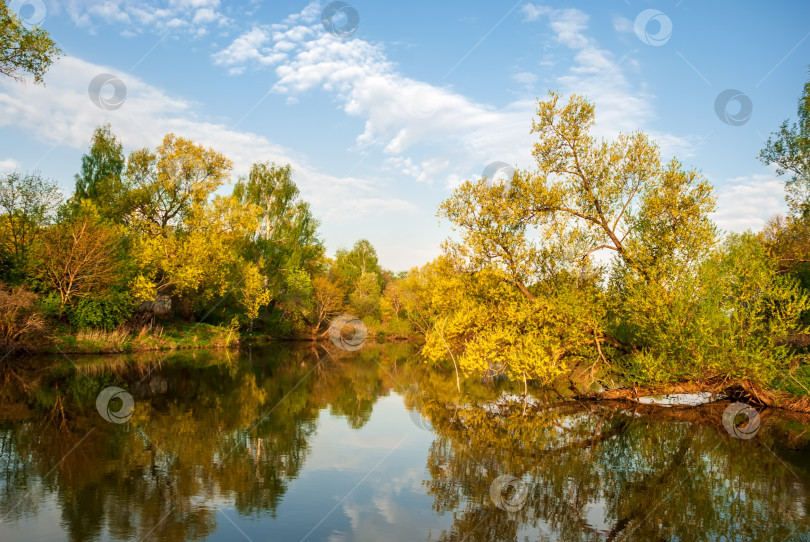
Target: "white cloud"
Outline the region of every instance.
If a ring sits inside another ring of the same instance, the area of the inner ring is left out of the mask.
[[[784,182],[778,179],[773,174],[756,174],[748,176],[727,179],[718,190],[718,209],[713,217],[718,226],[724,230],[734,232],[742,232],[749,229],[757,231],[763,227],[769,218],[777,214],[784,214],[787,210],[784,198]]]
[[[542,15],[546,14],[550,9],[544,6],[527,3],[521,7],[520,11],[524,16],[524,21],[528,22],[532,22],[538,20]]]
[[[612,20],[614,30],[619,33],[628,33],[632,34],[634,32],[633,21],[627,18],[619,16],[615,16]]]
[[[524,167],[532,165],[530,153],[532,141],[529,131],[534,108],[533,100],[519,100],[499,109],[479,103],[449,89],[419,81],[400,73],[381,45],[358,39],[343,40],[325,33],[312,3],[301,13],[287,18],[283,24],[254,26],[212,57],[215,63],[236,73],[248,66],[260,67],[274,65],[278,79],[272,90],[293,98],[316,88],[333,93],[347,115],[364,119],[364,128],[355,139],[359,148],[376,148],[395,160],[385,160],[388,167],[398,166],[402,172],[420,182],[439,180],[449,187],[462,178],[478,174],[487,163],[498,160]],[[526,21],[545,21],[552,30],[552,47],[570,49],[573,63],[570,69],[556,78],[557,89],[564,93],[583,93],[596,104],[597,115],[596,136],[607,137],[644,128],[654,118],[653,99],[641,86],[630,82],[624,72],[632,63],[618,60],[587,34],[589,17],[578,9],[555,9],[526,3],[521,10]],[[690,156],[694,151],[693,138],[664,133],[651,133],[660,141],[664,155]],[[521,72],[512,77],[521,84],[533,85],[539,77],[531,72]],[[541,59],[547,63],[548,54]]]
[[[382,46],[357,39],[343,40],[325,33],[319,21],[309,26],[281,24],[255,27],[245,32],[213,57],[214,63],[234,70],[249,65],[258,66],[275,63],[278,79],[272,88],[276,92],[293,98],[312,89],[322,89],[335,94],[345,114],[365,119],[364,129],[355,139],[358,148],[376,148],[386,155],[402,158],[407,153],[426,153],[422,160],[397,163],[405,168],[405,173],[420,181],[446,182],[452,174],[481,170],[488,161],[499,160],[527,165],[530,145],[529,133],[532,104],[524,101],[499,110],[473,101],[455,92],[404,76],[387,57]]]
[[[7,173],[16,170],[20,168],[20,164],[12,158],[0,160],[0,173]]]
[[[13,82],[0,84],[0,126],[12,126],[48,144],[86,150],[94,128],[107,120],[127,149],[157,146],[167,132],[171,132],[211,147],[233,160],[236,174],[246,174],[251,164],[262,160],[292,164],[297,185],[320,219],[342,222],[352,222],[367,216],[397,213],[413,214],[415,207],[406,200],[381,196],[379,181],[349,176],[337,177],[314,170],[300,155],[257,134],[239,131],[222,124],[199,120],[191,102],[171,96],[133,76],[121,76],[126,88],[126,99],[119,109],[111,111],[99,109],[87,95],[88,82],[100,73],[116,73],[113,68],[95,65],[73,57],[65,57],[53,65],[46,78],[47,86],[22,85]],[[4,160],[1,164],[16,165],[13,161]]]
[[[268,30],[257,27],[239,37],[225,49],[213,55],[214,64],[232,67],[230,73],[237,74],[244,68],[239,65],[254,61],[264,65],[268,65],[276,63],[286,58],[286,45],[282,45],[281,49],[276,50],[272,47],[264,46],[271,41],[272,32]]]
[[[537,75],[531,72],[519,72],[512,75],[513,80],[522,85],[528,86],[532,86],[536,83],[538,79]]]
[[[49,14],[58,15],[65,12],[76,26],[93,28],[99,24],[117,24],[130,26],[126,31],[136,33],[147,31],[165,32],[173,28],[185,28],[193,35],[199,35],[201,26],[216,23],[220,25],[227,24],[230,20],[219,10],[220,0],[171,0],[167,1],[147,0],[140,0],[136,2],[129,0],[49,0],[47,7]]]

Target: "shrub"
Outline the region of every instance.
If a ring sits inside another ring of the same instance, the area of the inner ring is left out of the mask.
[[[794,278],[779,274],[775,262],[753,234],[733,235],[703,263],[695,276],[669,286],[641,281],[627,285],[615,301],[616,309],[612,323],[612,335],[632,348],[621,360],[629,379],[641,383],[654,383],[674,380],[719,377],[750,380],[767,385],[789,368],[793,351],[786,339],[793,333],[804,330],[800,315],[810,307],[810,300]]]
[[[43,332],[45,322],[43,317],[37,309],[37,296],[24,286],[9,288],[0,282],[0,342],[5,347],[39,334]]]
[[[128,291],[115,291],[100,299],[86,298],[80,300],[68,310],[68,318],[71,323],[80,329],[89,328],[97,328],[107,330],[111,330],[127,320],[131,315],[134,309],[134,305]]]

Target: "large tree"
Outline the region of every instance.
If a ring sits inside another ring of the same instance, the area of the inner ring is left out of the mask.
[[[0,0],[0,74],[18,81],[24,81],[26,75],[32,76],[35,83],[42,83],[44,75],[54,59],[58,58],[61,51],[50,37],[48,32],[38,27],[27,29],[18,15],[10,11],[5,0]]]
[[[313,216],[308,204],[300,199],[300,193],[292,178],[292,171],[289,164],[281,166],[271,163],[255,163],[252,167],[247,178],[242,178],[235,184],[233,194],[241,203],[257,205],[261,210],[260,222],[256,232],[255,257],[263,262],[264,268],[268,275],[283,274],[297,268],[303,269],[310,274],[314,274],[324,257],[324,248],[317,231],[319,223]]]
[[[173,134],[167,134],[156,151],[145,148],[131,153],[127,164],[126,177],[131,184],[134,212],[133,222],[143,229],[166,234],[169,227],[177,227],[186,219],[194,206],[205,203],[213,192],[228,180],[233,163],[220,153]]]
[[[625,348],[607,331],[604,263],[592,257],[601,252],[614,256],[612,269],[620,284],[618,296],[652,287],[656,302],[666,307],[680,292],[680,281],[695,273],[715,243],[715,229],[708,217],[716,202],[710,184],[695,171],[684,170],[678,160],[662,163],[657,146],[642,133],[622,134],[612,141],[598,141],[589,133],[595,121],[593,104],[576,95],[566,101],[554,92],[544,101],[539,101],[532,131],[539,136],[533,150],[537,170],[516,173],[511,181],[498,184],[483,180],[465,182],[441,206],[439,214],[452,222],[459,234],[444,247],[458,278],[435,290],[432,300],[455,296],[445,301],[446,310],[433,321],[427,338],[428,354],[436,358],[448,354],[469,370],[493,370],[542,379],[552,378],[578,362],[605,360],[605,343]]]

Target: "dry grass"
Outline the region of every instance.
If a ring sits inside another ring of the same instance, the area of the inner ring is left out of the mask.
[[[77,341],[90,343],[101,352],[122,352],[130,336],[129,332],[122,329],[116,329],[112,331],[108,331],[100,329],[89,329],[76,332],[76,337]]]

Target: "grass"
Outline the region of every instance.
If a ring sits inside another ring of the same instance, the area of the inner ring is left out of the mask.
[[[56,327],[43,341],[27,345],[25,350],[33,352],[56,352],[85,354],[96,353],[100,354],[109,353],[157,351],[164,350],[204,349],[226,348],[236,346],[240,343],[239,334],[226,327],[200,323],[173,323],[153,326],[149,325],[135,329],[119,328],[109,331],[98,329],[75,330],[65,326]]]

